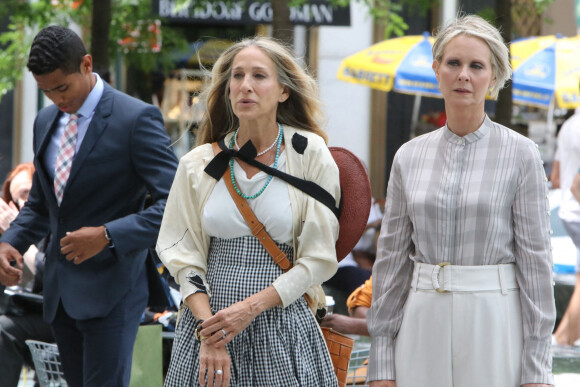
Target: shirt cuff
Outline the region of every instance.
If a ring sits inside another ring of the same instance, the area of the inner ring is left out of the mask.
[[[396,380],[395,367],[395,342],[390,336],[372,336],[371,345],[369,357],[369,361],[367,378],[367,382],[378,380]]]
[[[186,268],[179,271],[177,275],[177,281],[180,287],[180,291],[183,303],[188,296],[189,296],[200,291],[199,287],[198,287],[190,282],[188,277],[194,275],[198,275],[202,280],[207,292],[208,296],[210,296],[210,290],[206,280],[205,275],[202,274],[197,270],[190,268]]]
[[[278,293],[281,299],[283,307],[287,307],[299,298],[312,286],[311,281],[311,277],[309,274],[307,269],[301,265],[295,265],[292,269],[278,277],[272,284],[275,289]]]
[[[528,338],[524,340],[523,356],[522,369],[521,384],[536,383],[540,383],[554,385],[554,382],[552,372],[552,362],[551,343],[550,339]]]

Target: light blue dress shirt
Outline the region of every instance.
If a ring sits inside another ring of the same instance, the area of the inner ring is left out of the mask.
[[[96,78],[96,83],[83,104],[80,109],[76,112],[79,116],[77,123],[78,128],[76,148],[75,149],[75,157],[79,149],[92,119],[97,105],[102,97],[104,86],[103,82],[98,74],[93,73]],[[60,146],[62,136],[64,129],[70,118],[70,113],[63,113],[60,118],[57,127],[52,136],[45,152],[43,159],[44,164],[51,178],[54,179],[55,166]]]

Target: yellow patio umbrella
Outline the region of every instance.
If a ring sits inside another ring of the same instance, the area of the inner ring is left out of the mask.
[[[432,68],[433,58],[431,49],[435,39],[426,32],[421,35],[411,35],[385,40],[350,56],[342,60],[337,75],[338,79],[349,82],[368,86],[375,89],[387,92],[393,91],[401,93],[415,95],[411,124],[411,130],[414,131],[417,123],[422,96],[437,97],[441,98],[442,96],[438,89],[438,83]]]
[[[337,74],[339,79],[353,83],[362,84],[385,92],[394,91],[408,94],[441,97],[438,88],[438,83],[432,69],[433,58],[431,50],[434,39],[426,32],[422,35],[404,36],[383,41],[346,58],[342,61]]]
[[[579,80],[580,76],[580,36],[566,37],[559,35],[544,36],[525,38],[514,41],[511,45],[511,59],[513,70],[513,99],[515,103],[547,108],[554,104],[561,108],[572,109],[580,106]]]
[[[555,107],[570,109],[580,107],[580,93],[579,89],[580,73],[580,36],[566,37],[559,35],[549,35],[515,40],[510,47],[513,72],[512,83],[513,103],[533,106],[548,109],[545,136],[547,143],[551,142],[555,136],[555,126],[553,122],[554,111]]]

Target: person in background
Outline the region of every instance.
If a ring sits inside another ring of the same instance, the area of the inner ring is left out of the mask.
[[[551,369],[551,335],[556,316],[553,292],[546,176],[537,146],[529,139],[490,120],[484,111],[485,95],[496,96],[511,74],[508,50],[498,30],[479,16],[462,15],[444,25],[438,32],[433,47],[433,67],[445,104],[447,122],[444,127],[413,139],[402,146],[396,153],[387,190],[385,210],[373,272],[373,300],[367,318],[368,328],[372,338],[368,374],[370,386],[488,387],[544,387],[554,384]]]
[[[4,314],[0,315],[0,376],[0,387],[18,387],[21,371],[24,364],[34,370],[34,365],[28,348],[25,341],[29,339],[52,343],[54,339],[50,327],[42,318],[42,311],[36,308],[40,305],[10,305]],[[2,187],[2,200],[0,200],[0,217],[2,224],[2,232],[4,232],[26,202],[32,185],[34,167],[32,163],[24,163],[16,166],[9,174]],[[42,273],[44,266],[44,256],[43,247],[46,241],[39,243],[41,252],[33,245],[24,255],[25,269],[32,275],[31,284],[27,286],[26,279],[19,285],[24,286],[36,294],[42,294]]]
[[[34,165],[31,163],[23,163],[16,166],[8,175],[2,186],[2,200],[0,200],[0,235],[6,230],[17,215],[20,208],[22,208],[28,197],[32,183],[32,178],[34,171]]]
[[[0,235],[4,233],[8,228],[28,199],[29,194],[32,184],[33,175],[35,170],[33,163],[20,163],[10,171],[2,186],[2,197],[0,201]],[[38,250],[35,245],[31,245],[29,249],[23,256],[26,263],[25,270],[25,276],[20,283],[28,283],[31,279],[31,275],[34,271],[35,264],[34,260]]]
[[[347,300],[348,316],[335,313],[330,313],[325,316],[320,325],[324,327],[332,328],[342,333],[369,336],[366,320],[367,313],[371,305],[372,295],[372,276],[362,285],[351,293]]]
[[[321,127],[322,115],[315,82],[300,65],[291,51],[273,39],[257,37],[238,42],[223,53],[213,67],[211,83],[204,93],[207,109],[197,134],[197,147],[181,158],[165,211],[157,245],[159,257],[179,283],[185,308],[176,330],[170,368],[164,386],[338,386],[326,343],[303,294],[331,277],[337,271],[336,246],[339,228],[337,218],[327,206],[280,179],[274,178],[240,158],[253,159],[286,173],[314,182],[331,194],[337,204],[340,199],[338,168],[326,144],[326,136]],[[266,230],[293,265],[286,273],[281,269],[254,235],[234,202],[233,194],[244,198]],[[212,143],[223,139],[221,153],[214,152]],[[236,190],[231,195],[226,185],[227,178]]]
[[[54,103],[38,112],[34,126],[34,158],[35,172],[28,202],[0,239],[0,281],[6,285],[16,285],[22,278],[22,253],[32,244],[50,233],[50,240],[46,250],[44,281],[44,319],[51,325],[58,347],[66,381],[70,387],[91,386],[129,386],[133,348],[140,320],[148,300],[148,285],[146,265],[147,250],[155,244],[166,201],[177,164],[160,110],[114,89],[93,72],[92,60],[79,36],[68,28],[53,25],[42,29],[33,40],[27,65],[42,92]],[[152,205],[144,208],[147,195]]]
[[[555,345],[574,345],[580,338],[580,203],[574,196],[572,189],[574,179],[580,167],[580,108],[577,108],[574,114],[565,121],[558,134],[557,150],[551,174],[552,188],[561,188],[561,201],[558,214],[564,227],[577,249],[576,280],[573,293],[560,323],[554,334]]]
[[[335,275],[325,282],[324,286],[329,286],[335,289],[346,292],[347,296],[369,279],[376,254],[376,241],[383,214],[378,201],[373,199],[366,227],[360,239],[351,252],[338,263],[338,269]]]

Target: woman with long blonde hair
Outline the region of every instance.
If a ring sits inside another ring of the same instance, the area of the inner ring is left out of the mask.
[[[197,134],[197,147],[182,158],[168,200],[157,245],[159,256],[179,283],[186,308],[177,327],[170,367],[165,386],[336,386],[337,382],[327,348],[317,323],[303,295],[332,276],[337,268],[335,245],[338,234],[338,221],[333,212],[324,204],[256,167],[254,160],[281,172],[314,182],[331,194],[336,205],[340,199],[338,169],[326,145],[326,137],[321,127],[322,116],[315,82],[299,64],[291,51],[273,39],[258,37],[239,42],[223,53],[213,67],[211,84],[203,95],[207,111]],[[244,198],[277,246],[288,257],[293,267],[284,273],[255,236],[235,205],[232,194]],[[220,141],[222,153],[217,153],[211,143]],[[226,179],[237,191],[231,194],[226,186]],[[216,176],[213,166],[220,167]]]

